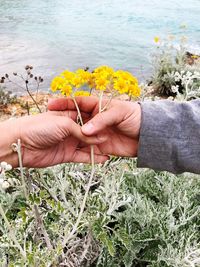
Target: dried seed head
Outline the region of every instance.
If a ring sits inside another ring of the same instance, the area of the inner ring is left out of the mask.
[[[34,78],[37,82],[37,76],[36,76]]]
[[[6,72],[5,77],[8,78],[9,78],[9,76]]]
[[[33,74],[30,74],[30,78],[33,78]]]
[[[29,67],[32,71],[33,68],[34,67],[30,65]]]
[[[27,80],[24,82],[27,84],[30,82]]]
[[[25,70],[28,70],[29,69],[29,65],[26,65],[25,68]]]
[[[12,73],[14,74],[12,75],[17,76],[17,73],[15,72]]]

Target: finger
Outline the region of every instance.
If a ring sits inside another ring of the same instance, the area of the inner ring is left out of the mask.
[[[56,98],[54,99],[49,99],[48,104],[48,109],[53,111],[54,110],[60,111],[67,110],[76,110],[76,107],[74,103],[73,99],[69,98],[60,98],[56,99]],[[98,102],[99,102],[98,98],[93,96],[89,96],[91,97],[76,97],[76,101],[78,105],[81,112],[87,112],[85,113],[91,112],[98,106]]]
[[[70,136],[74,136],[75,137],[79,140],[85,143],[90,144],[99,144],[104,142],[107,140],[107,136],[101,134],[89,137],[84,135],[81,130],[81,127],[71,119],[67,118],[60,116],[62,117],[58,117],[57,122],[58,123],[57,125],[59,128],[60,133],[63,138],[64,139]]]
[[[70,118],[75,121],[77,121],[77,117],[78,115],[77,111],[71,110],[66,110],[64,111],[48,111],[48,114],[53,115],[60,116],[64,116]],[[86,121],[91,117],[90,114],[83,112],[81,114],[83,121]]]
[[[122,122],[123,120],[124,115],[123,111],[116,106],[115,106],[104,112],[100,113],[99,113],[96,115],[89,121],[82,126],[82,133],[88,136],[99,133],[100,132],[107,128],[107,127],[116,125]]]
[[[72,160],[72,162],[77,163],[91,163],[91,156],[90,152],[86,152],[81,150],[76,150],[74,154],[74,156]],[[103,155],[94,154],[94,162],[97,163],[102,163],[106,162],[109,158],[109,156]]]

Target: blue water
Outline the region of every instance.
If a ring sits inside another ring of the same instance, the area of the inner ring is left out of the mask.
[[[73,69],[88,66],[92,68],[102,64],[106,64],[116,68],[120,68],[128,70],[135,74],[141,79],[146,78],[151,72],[151,63],[150,56],[154,48],[153,37],[158,36],[164,38],[171,34],[178,36],[175,42],[184,35],[188,37],[190,45],[195,49],[198,50],[200,46],[200,0],[169,0],[165,1],[159,0],[97,0],[93,1],[85,0],[0,0],[0,76],[5,72],[22,71],[24,65],[31,64],[35,66],[35,72],[46,77],[45,87],[49,87],[50,78],[66,68]],[[181,25],[185,24],[187,28],[183,30]]]

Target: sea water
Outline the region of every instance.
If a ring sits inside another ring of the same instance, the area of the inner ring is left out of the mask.
[[[199,52],[200,42],[200,0],[169,0],[165,1],[161,0],[72,0],[0,0],[0,75],[16,71],[21,72],[25,64],[32,64],[35,68],[35,73],[44,76],[45,80],[45,88],[48,88],[52,77],[65,69],[75,70],[77,68],[83,68],[87,66],[92,69],[99,65],[109,65],[117,69],[124,69],[130,71],[136,75],[142,80],[151,74],[151,55],[155,47],[153,40],[156,35],[163,39],[170,35],[175,35],[177,44],[182,36],[187,36],[191,49]]]

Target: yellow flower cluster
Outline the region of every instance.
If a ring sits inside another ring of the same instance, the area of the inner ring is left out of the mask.
[[[64,71],[60,74],[61,75],[54,78],[51,83],[51,87],[52,91],[59,91],[64,95],[69,96],[73,94],[73,92],[75,96],[78,95],[83,95],[85,96],[90,94],[86,91],[75,91],[74,88],[78,89],[79,88],[87,84],[90,79],[91,75],[91,73],[87,71],[80,69],[79,69],[75,72],[71,72],[67,70]]]
[[[140,89],[138,84],[138,80],[129,72],[120,70],[116,71],[110,67],[106,66],[100,66],[92,72],[87,71],[80,69],[75,72],[71,72],[67,70],[63,71],[60,76],[56,77],[52,80],[51,87],[52,91],[61,91],[61,93],[67,96],[73,95],[74,96],[88,96],[91,94],[85,90],[77,91],[77,89],[86,86],[90,88],[103,91],[108,90],[108,92],[113,91],[119,94],[127,94],[133,97],[138,97],[140,94]]]
[[[140,96],[140,89],[138,84],[138,80],[129,72],[120,70],[118,71],[116,71],[114,77],[114,89],[118,91],[121,94],[127,94],[133,97],[137,97]]]
[[[82,91],[76,91],[74,94],[75,98],[77,96],[90,96],[90,92],[81,90]]]

